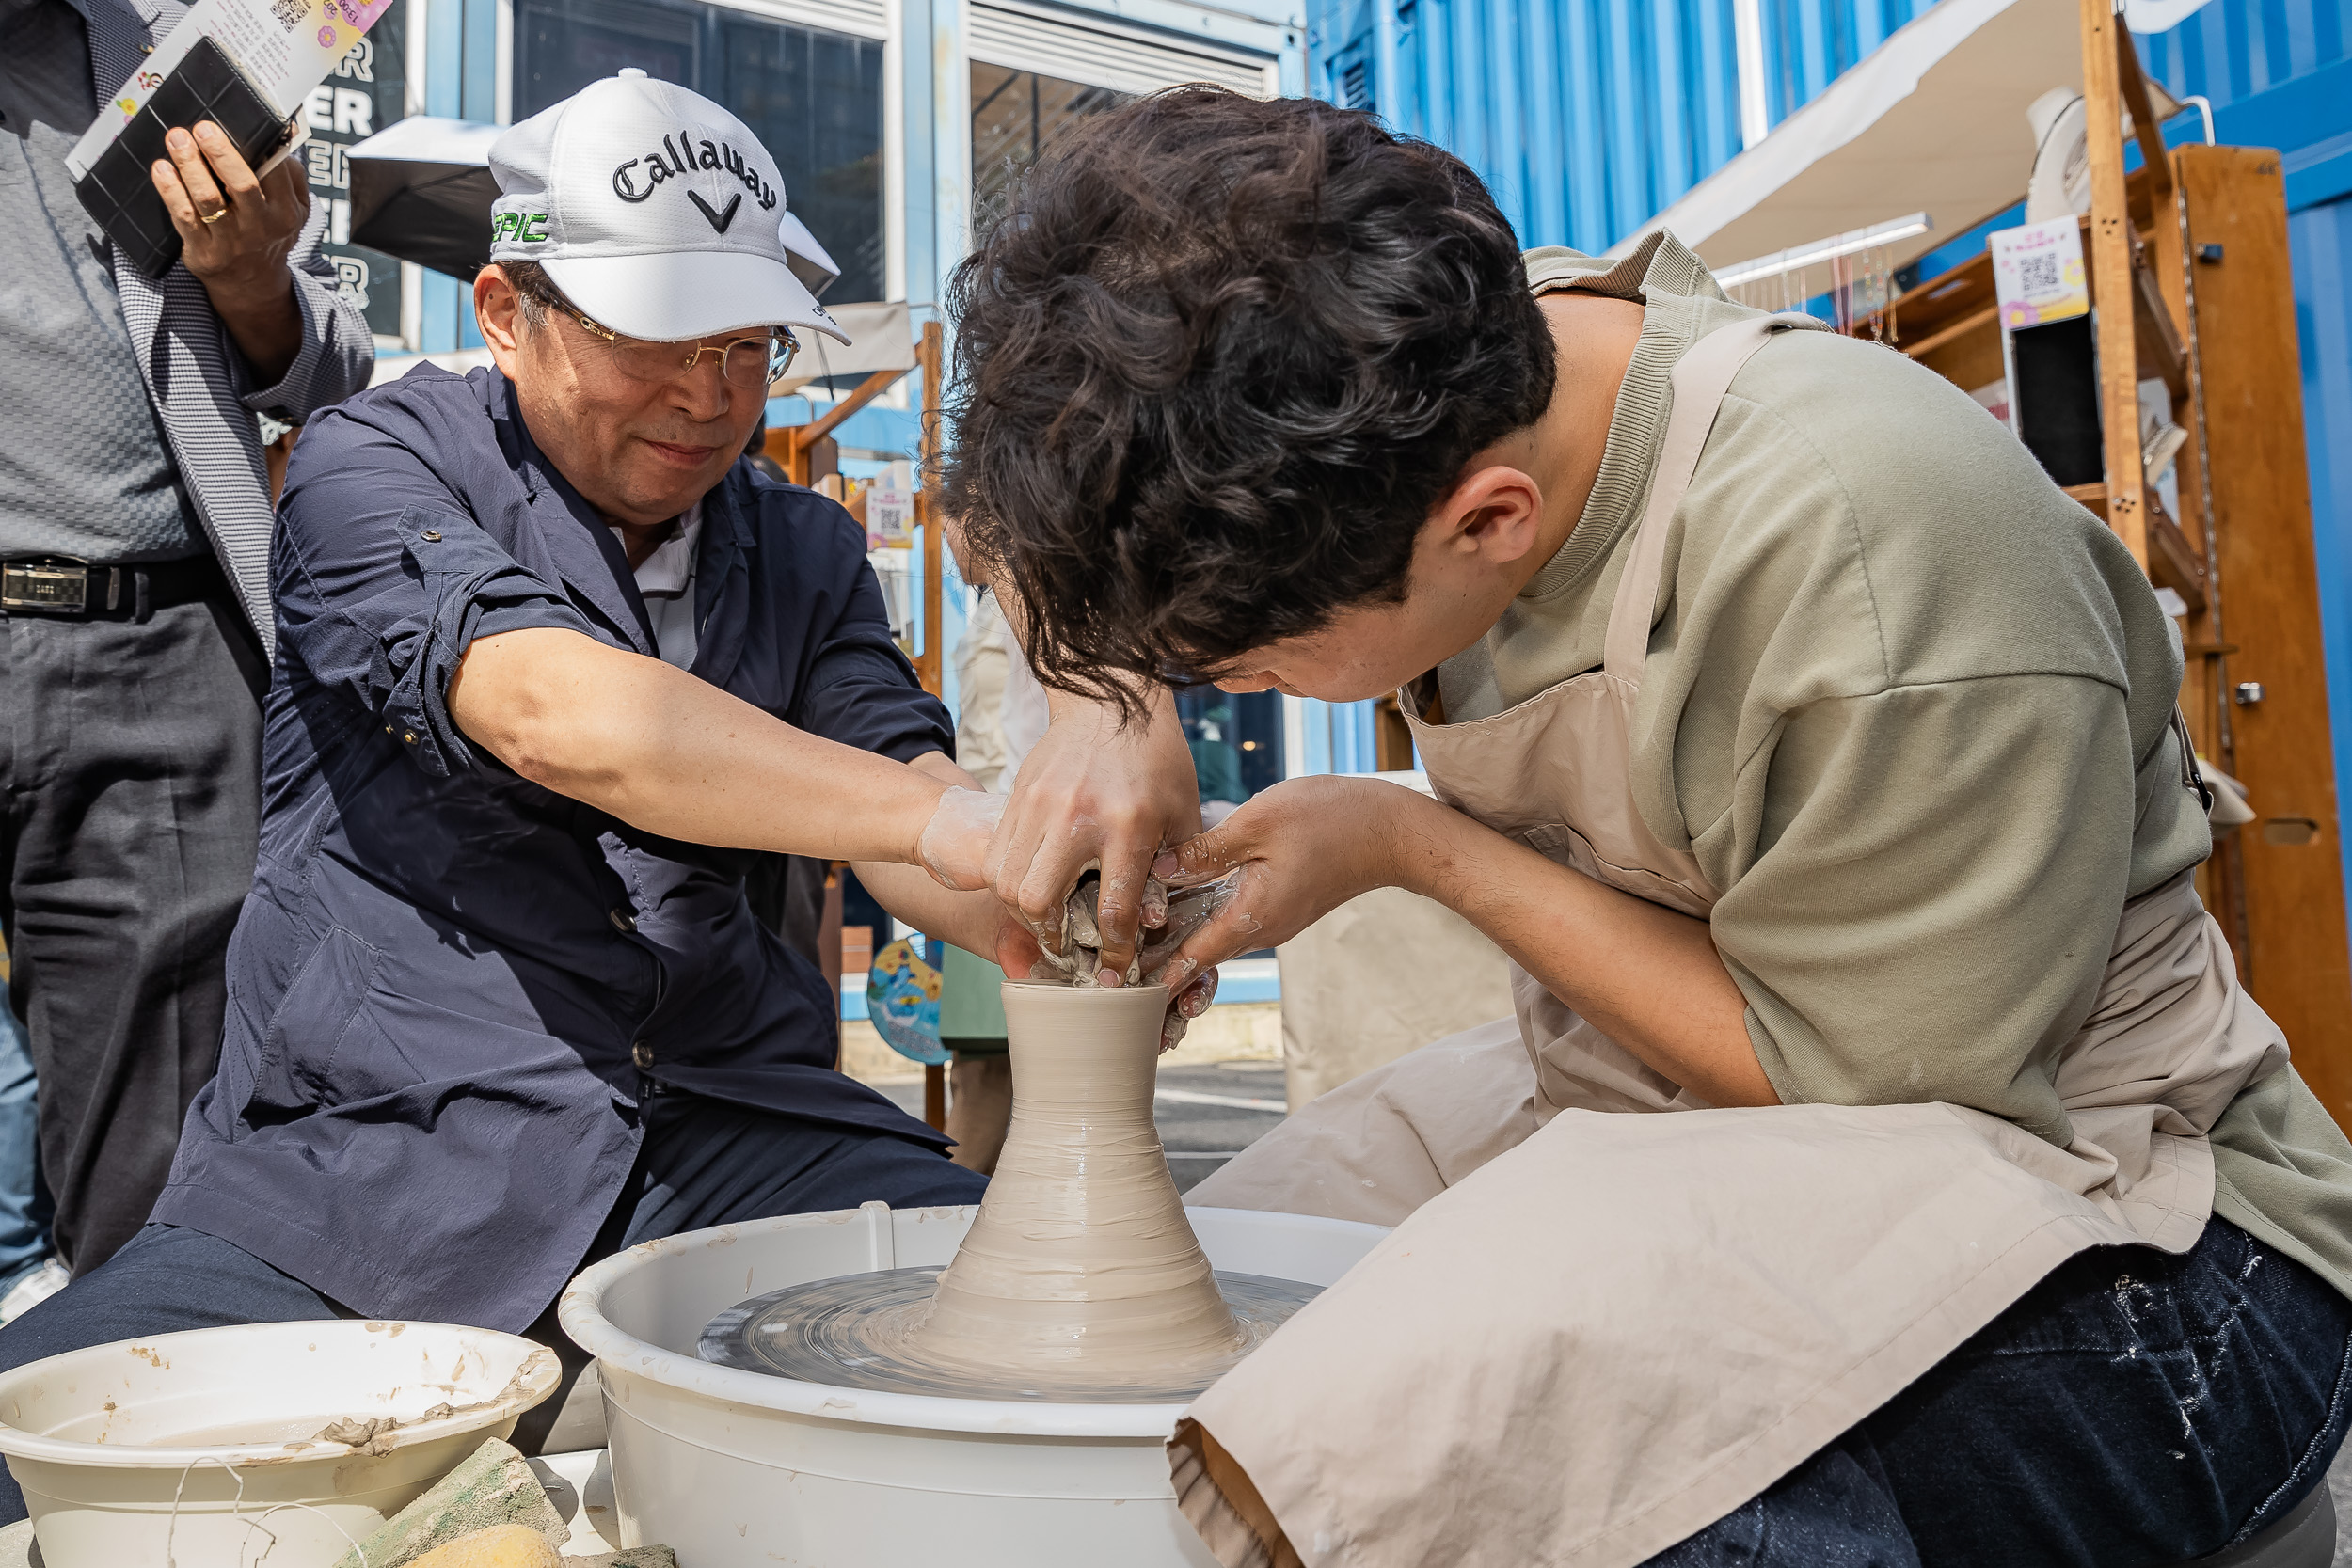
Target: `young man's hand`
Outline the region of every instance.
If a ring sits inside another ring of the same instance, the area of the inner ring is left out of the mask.
[[[988,875],[1001,900],[1019,911],[1041,942],[1062,951],[1064,902],[1087,866],[1098,863],[1104,878],[1099,915],[1102,964],[1114,985],[1134,959],[1145,913],[1145,892],[1151,863],[1162,846],[1182,843],[1200,832],[1198,783],[1171,699],[1164,689],[1152,692],[1146,720],[1122,726],[1114,711],[1097,703],[1057,692],[1049,695],[1055,717],[1046,736],[1024,761],[989,855]]]
[[[1176,888],[1215,881],[1221,889],[1216,912],[1185,940],[1167,967],[1166,979],[1174,988],[1200,970],[1241,953],[1286,942],[1339,905],[1368,890],[1399,880],[1392,849],[1409,827],[1411,808],[1445,809],[1399,785],[1376,780],[1321,776],[1292,779],[1257,794],[1217,827],[1161,856],[1152,872]]]

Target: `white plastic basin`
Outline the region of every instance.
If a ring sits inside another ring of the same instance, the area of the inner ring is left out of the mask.
[[[699,1333],[713,1315],[747,1298],[816,1278],[948,1262],[977,1211],[973,1206],[893,1212],[878,1202],[862,1209],[728,1226],[649,1243],[587,1269],[564,1294],[559,1320],[571,1338],[598,1359],[608,1421],[617,1520],[623,1544],[668,1544],[684,1568],[1216,1568],[1216,1562],[1177,1510],[1163,1447],[1184,1406],[1177,1404],[1053,1404],[898,1395],[824,1386],[709,1365],[694,1354]],[[1241,1210],[1187,1210],[1211,1263],[1218,1269],[1329,1285],[1387,1234],[1381,1227]]]
[[[519,1416],[553,1392],[561,1372],[552,1351],[514,1335],[445,1324],[344,1320],[217,1327],[109,1344],[46,1358],[0,1375],[0,1450],[25,1498],[46,1568],[162,1568],[168,1553],[181,1568],[221,1568],[262,1560],[271,1568],[326,1568],[490,1437],[510,1434]],[[379,1455],[313,1436],[337,1419],[389,1417],[399,1420]],[[421,1419],[439,1405],[454,1406],[451,1415]]]

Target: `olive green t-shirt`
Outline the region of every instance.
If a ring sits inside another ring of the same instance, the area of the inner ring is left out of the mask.
[[[2012,435],[1955,386],[1885,347],[1824,332],[1775,337],[1734,379],[1667,540],[1661,603],[1634,718],[1633,799],[1646,825],[1668,847],[1687,847],[1718,890],[1711,936],[1748,1003],[1747,1024],[1761,1065],[1786,1102],[1951,1102],[1983,1109],[2061,1145],[2072,1135],[2051,1069],[2093,1005],[2124,900],[2166,883],[2210,853],[2209,829],[2170,724],[2183,670],[2174,632],[2145,577],[2112,531],[2058,489]],[[1755,313],[1727,300],[1689,250],[1661,234],[1615,264],[1553,247],[1526,256],[1537,293],[1570,282],[1645,304],[1644,327],[1618,395],[1597,479],[1574,531],[1486,637],[1437,672],[1448,721],[1487,717],[1601,664],[1606,623],[1662,439],[1675,361],[1711,328]],[[2214,1129],[2217,1212],[2352,1291],[2352,1147],[2291,1069],[2246,1090]]]

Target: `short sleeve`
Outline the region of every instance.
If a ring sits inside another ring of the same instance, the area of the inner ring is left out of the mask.
[[[1911,686],[1810,705],[1791,714],[1770,755],[1772,819],[1759,824],[1757,858],[1712,911],[1711,935],[1749,1004],[1748,1029],[1764,1070],[1785,1101],[1851,1104],[1945,1101],[1975,1107],[2061,1141],[2067,1126],[2048,1066],[2093,1006],[2127,889],[2137,800],[2124,695],[2107,683],[2074,676],[2012,676]]]
[[[559,592],[507,554],[415,453],[355,420],[331,416],[296,448],[305,471],[285,492],[275,562],[279,644],[321,687],[337,691],[405,743],[419,767],[437,777],[474,768],[480,760],[447,712],[446,688],[466,652],[478,638],[526,627],[555,627],[595,636],[590,624]]]

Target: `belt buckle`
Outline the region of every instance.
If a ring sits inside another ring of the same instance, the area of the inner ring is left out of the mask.
[[[0,562],[0,611],[72,616],[86,612],[88,607],[89,568],[78,562],[48,561]]]

